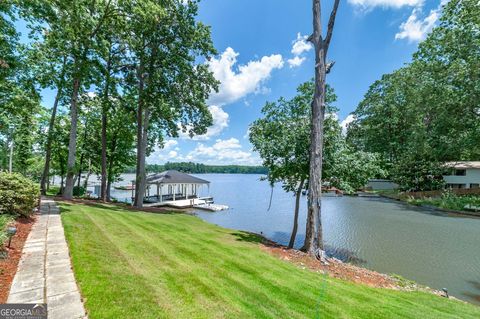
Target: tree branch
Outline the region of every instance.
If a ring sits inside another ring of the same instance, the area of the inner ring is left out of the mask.
[[[313,0],[313,33],[309,38],[309,39],[313,44],[314,45],[316,50],[317,50],[319,46],[323,44],[322,35],[321,13],[321,4],[320,0]]]
[[[335,2],[331,13],[330,16],[327,29],[327,34],[323,43],[324,48],[325,52],[325,58],[327,57],[327,53],[330,43],[332,36],[334,26],[337,12],[340,0],[335,0]]]

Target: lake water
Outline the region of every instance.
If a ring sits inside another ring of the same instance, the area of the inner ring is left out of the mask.
[[[447,288],[450,294],[469,301],[480,304],[480,218],[451,216],[434,211],[414,207],[394,201],[378,198],[345,197],[323,197],[322,217],[324,236],[327,252],[345,261],[352,262],[383,273],[394,273],[436,289]],[[274,187],[272,206],[268,209],[271,190],[267,182],[260,180],[261,175],[221,174],[203,174],[198,176],[211,182],[209,193],[213,196],[216,203],[228,205],[230,210],[215,212],[195,211],[199,217],[209,222],[225,227],[259,233],[281,244],[288,244],[293,221],[294,196],[284,192],[280,186]],[[302,198],[298,232],[295,247],[302,246],[305,233],[306,205],[306,197]],[[114,196],[122,200],[128,200],[132,192],[112,190]],[[129,184],[134,175],[125,175],[123,184]],[[206,186],[202,195],[208,195]]]

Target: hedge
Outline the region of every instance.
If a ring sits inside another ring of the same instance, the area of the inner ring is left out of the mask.
[[[35,183],[21,175],[16,173],[12,174],[3,172],[0,172],[0,214],[6,214],[26,216],[33,214],[33,209],[37,206],[40,193],[39,186]]]

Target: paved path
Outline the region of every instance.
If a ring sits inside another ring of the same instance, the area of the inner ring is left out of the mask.
[[[86,318],[85,312],[81,298],[71,267],[68,248],[66,241],[58,207],[54,201],[42,198],[40,211],[41,213],[33,227],[25,243],[18,269],[13,281],[7,303],[47,303],[48,319],[69,319]]]

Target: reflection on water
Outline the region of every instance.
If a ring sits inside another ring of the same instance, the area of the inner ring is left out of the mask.
[[[356,263],[383,273],[394,273],[436,289],[447,288],[450,294],[469,301],[480,303],[480,219],[451,216],[437,211],[414,207],[402,203],[379,198],[358,198],[345,196],[340,198],[325,197],[322,202],[322,219],[325,245],[328,253],[342,260]],[[230,206],[229,210],[215,213],[198,211],[198,216],[206,221],[230,228],[259,233],[281,244],[288,244],[293,223],[294,195],[285,193],[279,186],[274,188],[271,210],[267,210],[269,205],[270,189],[267,182],[259,181],[260,175],[205,174],[200,177],[211,181],[210,195],[214,196],[215,202]],[[295,245],[298,248],[302,246],[305,234],[306,198],[304,197],[301,203],[298,232]],[[124,200],[131,196],[130,192],[114,191],[112,195]],[[125,184],[129,184],[133,176],[125,176]]]

